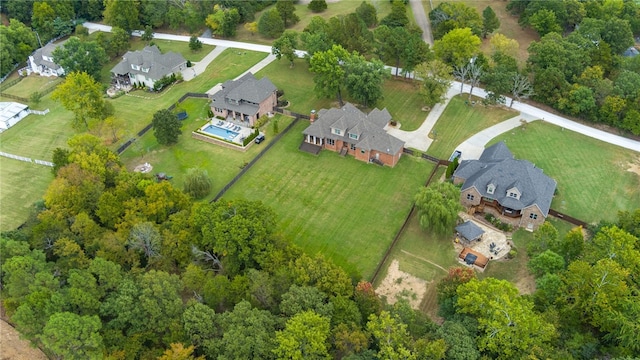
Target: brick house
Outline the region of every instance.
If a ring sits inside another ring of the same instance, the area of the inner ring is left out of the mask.
[[[143,50],[133,51],[129,51],[123,55],[123,60],[111,69],[112,78],[116,84],[123,86],[138,84],[143,84],[148,88],[153,89],[155,82],[166,76],[179,73],[186,68],[186,61],[181,54],[173,52],[161,53],[157,46],[146,46]]]
[[[269,79],[265,77],[259,80],[251,73],[248,73],[236,80],[230,80],[223,83],[220,90],[211,96],[211,109],[214,115],[233,121],[244,123],[243,125],[251,128],[261,116],[273,112],[277,102],[277,88]]]
[[[347,154],[354,156],[356,159],[367,162],[372,162],[392,167],[396,165],[403,152],[404,142],[387,133],[383,128],[391,121],[391,116],[386,108],[382,110],[374,109],[369,114],[365,114],[349,102],[341,108],[323,109],[316,114],[312,112],[310,125],[303,131],[304,140],[299,149],[317,153],[322,149],[338,152],[343,156]]]
[[[543,223],[548,215],[552,199],[557,185],[556,181],[544,174],[542,170],[526,160],[516,160],[503,141],[486,148],[478,160],[463,160],[453,174],[454,185],[462,184],[460,202],[465,206],[480,212],[490,212],[495,214],[503,221],[511,224],[516,227],[524,227],[528,230],[533,230]]]

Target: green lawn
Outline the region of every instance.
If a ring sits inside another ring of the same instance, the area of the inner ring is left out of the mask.
[[[167,108],[174,103],[187,92],[204,93],[217,84],[236,77],[268,55],[264,53],[229,48],[222,53],[208,66],[206,71],[192,80],[179,83],[164,91],[159,94],[155,94],[140,90],[134,91],[127,95],[110,100],[114,107],[116,117],[125,120],[127,134],[117,145],[132,137],[145,126],[150,123],[154,113],[161,109]]]
[[[59,77],[46,77],[40,76],[36,74],[31,74],[18,83],[3,91],[5,93],[29,99],[32,93],[36,91],[42,92],[56,85],[62,81]],[[34,108],[38,109],[42,106],[34,106]]]
[[[191,138],[191,132],[205,125],[208,106],[208,100],[202,99],[189,98],[180,105],[181,109],[187,111],[189,117],[184,120],[181,136],[178,143],[170,146],[163,146],[158,144],[151,130],[135,143],[120,156],[122,160],[130,171],[141,163],[149,162],[153,167],[153,173],[162,172],[173,176],[172,183],[181,190],[188,168],[203,168],[207,171],[212,181],[212,190],[207,200],[213,198],[234,176],[238,174],[244,164],[254,158],[257,154],[274,137],[272,125],[268,124],[262,130],[266,135],[266,142],[259,144],[252,143],[246,152],[231,149]],[[279,129],[284,129],[293,119],[282,116],[277,116]]]
[[[457,95],[450,101],[445,110],[434,126],[431,136],[436,138],[429,148],[427,153],[438,158],[448,159],[457,146],[470,137],[484,129],[518,115],[518,112],[498,107],[486,107],[476,103],[475,107],[464,104],[468,97],[463,95]]]
[[[632,164],[638,165],[640,161],[640,154],[575,133],[541,121],[537,121],[527,125],[525,130],[519,128],[493,139],[488,146],[503,139],[517,158],[529,160],[558,182],[558,191],[552,203],[552,208],[589,223],[601,220],[615,221],[617,210],[635,210],[640,202],[640,174],[628,171]]]
[[[266,76],[275,84],[277,88],[285,91],[284,97],[290,102],[289,110],[307,115],[313,109],[329,108],[338,106],[336,98],[327,98],[317,94],[314,88],[313,74],[308,69],[308,65],[305,60],[297,59],[294,67],[290,68],[288,62],[284,60],[273,62],[257,73],[258,77]],[[424,121],[428,113],[421,110],[423,105],[415,84],[409,81],[391,78],[386,81],[383,86],[383,99],[375,106],[381,109],[387,107],[393,118],[402,124],[402,130],[416,130]],[[345,97],[343,101],[349,101],[349,97]]]
[[[66,110],[58,103],[51,100],[49,95],[45,96],[36,108],[41,109],[49,108],[50,112],[45,115],[37,115],[33,114],[29,115],[12,127],[0,135],[0,151],[37,159],[51,161],[53,150],[57,147],[66,147],[66,142],[75,132],[71,127],[72,113]],[[0,97],[0,101],[10,101],[12,100]]]
[[[401,124],[401,130],[408,131],[412,131],[418,129],[426,119],[428,112],[422,110],[424,103],[419,93],[418,85],[412,81],[408,80],[398,79],[391,78],[384,83],[383,90],[383,98],[376,107],[382,108],[386,107],[394,119]]]
[[[41,200],[47,187],[53,178],[50,167],[28,163],[3,157],[0,157],[0,231],[6,231],[14,229],[24,223],[31,209],[34,202]]]
[[[369,278],[400,227],[411,206],[413,196],[427,177],[433,165],[414,157],[404,156],[395,168],[381,167],[361,162],[350,157],[341,157],[336,153],[325,151],[316,156],[301,152],[297,149],[302,139],[301,133],[309,123],[300,122],[284,137],[230,189],[225,198],[243,198],[263,201],[275,210],[279,218],[279,230],[310,254],[321,253],[352,274],[357,272],[365,278]]]

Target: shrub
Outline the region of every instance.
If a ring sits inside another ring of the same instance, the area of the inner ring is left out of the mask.
[[[192,62],[189,60],[187,60],[186,65],[188,68],[192,67]]]
[[[517,250],[514,248],[512,248],[509,252],[507,256],[507,258],[512,259],[516,257],[517,255]]]
[[[189,48],[193,51],[195,52],[201,50],[203,45],[202,43],[198,38],[198,37],[194,35],[195,36],[191,36],[189,43]]]
[[[269,117],[265,114],[264,114],[255,122],[254,127],[256,129],[257,129],[263,126],[269,121]]]
[[[42,98],[42,94],[38,91],[34,91],[33,94],[32,92],[29,99],[31,103],[35,105],[39,104]]]
[[[278,121],[277,119],[273,119],[275,120],[272,122],[273,132],[274,134],[278,134],[279,132],[279,128]]]
[[[458,166],[459,162],[458,163],[458,158],[454,158],[454,160],[447,166],[446,175],[446,179],[450,179]]]
[[[327,9],[327,4],[325,0],[311,0],[311,1],[308,6],[308,9],[313,12],[321,12]]]
[[[248,137],[244,139],[243,144],[243,146],[247,146],[259,133],[259,130],[257,129],[255,129]]]
[[[200,199],[205,197],[210,193],[212,185],[211,181],[206,170],[197,168],[189,169],[189,170],[186,176],[184,186],[184,192],[190,195],[196,199]]]
[[[278,98],[284,95],[285,94],[284,90],[278,89],[276,93],[277,97]]]

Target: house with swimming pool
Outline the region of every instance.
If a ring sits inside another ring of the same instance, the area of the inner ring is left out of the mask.
[[[405,143],[399,139],[387,133],[384,128],[391,120],[391,116],[386,108],[380,110],[376,108],[367,115],[352,104],[348,103],[341,108],[323,109],[316,114],[313,110],[310,119],[311,124],[303,132],[304,138],[299,150],[317,154],[323,149],[339,152],[342,157],[348,154],[362,161],[394,167],[402,155]]]
[[[238,79],[226,81],[221,85],[221,89],[211,96],[211,109],[214,116],[248,127],[252,127],[261,116],[273,112],[274,108],[277,104],[277,87],[267,78],[257,79],[252,73],[248,73]]]

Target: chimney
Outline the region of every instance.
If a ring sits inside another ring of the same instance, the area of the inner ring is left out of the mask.
[[[311,110],[310,117],[310,123],[314,123],[314,122],[316,119],[316,112],[315,110]]]

